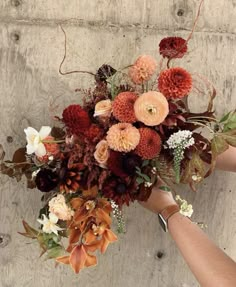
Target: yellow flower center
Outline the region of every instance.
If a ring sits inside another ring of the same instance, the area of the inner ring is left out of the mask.
[[[90,210],[95,208],[95,202],[92,200],[90,200],[86,202],[85,206],[86,210]]]
[[[156,107],[152,105],[148,105],[146,108],[148,112],[148,113],[152,115],[157,113],[157,108]]]

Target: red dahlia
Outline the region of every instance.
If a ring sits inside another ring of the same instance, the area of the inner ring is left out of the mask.
[[[104,133],[102,129],[97,125],[95,124],[91,124],[88,130],[84,131],[86,132],[84,133],[86,138],[90,141],[94,143],[98,142],[102,137]]]
[[[161,139],[158,133],[155,131],[149,128],[141,128],[139,129],[140,135],[140,141],[134,152],[142,158],[145,159],[152,159],[158,155],[161,149],[161,143],[162,145]]]
[[[123,92],[119,94],[118,94],[115,99],[112,106],[113,112],[114,117],[121,122],[132,123],[134,123],[136,120],[134,109],[134,104],[138,97],[135,93],[131,92]]]
[[[66,126],[72,134],[78,134],[83,133],[89,128],[91,123],[90,120],[88,113],[85,110],[84,111],[80,105],[69,105],[63,112],[63,122],[64,122]]]
[[[177,99],[181,98],[185,96],[191,91],[192,87],[192,78],[189,72],[188,72],[182,68],[176,67],[174,68],[168,69],[161,72],[158,81],[158,87],[161,93],[168,99]]]
[[[165,58],[165,57],[170,58],[182,58],[187,51],[187,44],[186,40],[180,37],[169,37],[162,39],[160,43],[159,44],[159,51],[161,55]]]

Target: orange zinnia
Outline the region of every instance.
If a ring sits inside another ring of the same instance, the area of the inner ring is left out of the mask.
[[[136,101],[134,105],[135,115],[138,120],[142,122],[146,125],[149,126],[153,126],[158,125],[164,121],[169,112],[169,107],[168,102],[164,95],[158,92],[154,91],[149,91],[149,92],[142,94]]]

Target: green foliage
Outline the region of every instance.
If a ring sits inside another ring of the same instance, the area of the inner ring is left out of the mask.
[[[160,186],[159,189],[164,191],[171,192],[171,189],[167,186]]]
[[[141,184],[145,182],[151,182],[151,178],[147,175],[143,173],[142,172],[140,168],[138,167],[136,167],[136,174],[139,176],[136,178],[136,182],[139,184]]]
[[[226,132],[230,131],[231,130],[236,129],[236,111],[232,111],[228,113],[224,116],[222,118],[220,121],[220,124],[223,124],[223,131]]]

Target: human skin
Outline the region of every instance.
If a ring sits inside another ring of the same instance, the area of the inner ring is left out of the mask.
[[[236,263],[212,242],[196,224],[186,217],[177,212],[168,219],[168,229],[171,236],[175,242],[186,262],[202,287],[236,287]],[[162,191],[157,186],[153,189],[152,193],[147,202],[140,203],[146,208],[156,213],[159,213],[168,206],[176,203],[171,193]],[[236,172],[236,148],[230,147],[227,151],[217,158],[217,162],[216,167],[222,170]]]

